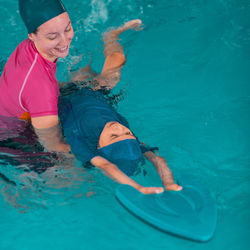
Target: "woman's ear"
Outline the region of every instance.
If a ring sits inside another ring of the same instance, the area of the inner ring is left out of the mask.
[[[28,33],[28,38],[32,41],[34,42],[34,38],[35,34],[34,33],[30,33],[29,35]]]

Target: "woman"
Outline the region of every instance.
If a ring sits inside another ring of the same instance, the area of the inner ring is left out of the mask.
[[[26,120],[30,120],[34,128],[40,139],[48,150],[55,151],[69,152],[70,146],[62,141],[61,132],[58,123],[58,111],[57,107],[59,92],[59,86],[56,77],[56,66],[57,58],[64,58],[68,53],[70,44],[74,34],[68,14],[60,0],[19,0],[19,8],[21,16],[28,31],[28,38],[19,44],[8,60],[4,68],[0,81],[0,116],[15,117]],[[49,138],[48,135],[47,130],[49,130]]]
[[[64,97],[59,107],[60,113],[60,120],[67,140],[70,144],[73,153],[84,165],[89,163],[102,170],[109,176],[120,183],[130,185],[137,189],[144,194],[159,193],[163,192],[163,187],[143,187],[129,177],[134,173],[139,164],[144,162],[143,156],[153,163],[161,178],[164,186],[166,190],[180,190],[183,188],[175,183],[172,174],[166,163],[165,158],[155,155],[152,149],[140,144],[140,143],[129,127],[127,120],[116,111],[107,101],[105,94],[110,89],[116,85],[120,78],[120,71],[125,62],[125,58],[122,47],[117,42],[119,34],[128,29],[138,27],[142,24],[140,20],[132,20],[121,27],[106,34],[104,38],[105,45],[104,52],[106,58],[102,73],[93,80],[92,87],[84,88],[79,90],[68,97]],[[74,81],[85,81],[86,71],[80,71],[80,73],[75,75]]]

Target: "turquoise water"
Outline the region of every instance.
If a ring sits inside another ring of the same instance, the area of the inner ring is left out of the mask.
[[[151,145],[159,145],[161,155],[165,156],[174,174],[191,173],[199,177],[208,186],[218,205],[218,222],[214,238],[207,243],[196,243],[168,235],[153,228],[139,220],[125,210],[117,201],[114,196],[115,183],[103,176],[96,170],[83,170],[77,162],[74,168],[68,164],[66,169],[61,166],[56,167],[46,174],[26,173],[9,165],[1,164],[1,173],[16,181],[17,187],[0,181],[0,249],[165,249],[246,250],[250,248],[250,219],[249,120],[250,89],[249,85],[250,73],[250,23],[249,18],[250,2],[227,0],[166,1],[162,0],[155,1],[109,0],[76,1],[63,0],[70,14],[75,32],[75,36],[69,56],[58,63],[58,79],[63,80],[68,78],[67,69],[74,61],[76,68],[87,64],[91,57],[93,69],[100,72],[104,58],[102,52],[101,33],[111,26],[117,26],[131,19],[140,18],[144,23],[144,30],[137,32],[128,32],[120,37],[127,56],[127,62],[122,73],[122,79],[115,91],[125,88],[126,95],[119,105],[119,111],[127,117],[134,131],[140,139]],[[23,25],[17,13],[17,1],[11,0],[6,1],[0,0],[1,31],[0,60],[2,66],[20,41],[26,38]],[[138,182],[149,185],[161,183],[155,172],[147,163],[147,176],[139,175],[135,177]]]

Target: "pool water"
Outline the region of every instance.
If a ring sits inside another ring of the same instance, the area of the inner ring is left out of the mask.
[[[206,243],[197,243],[166,234],[144,223],[132,215],[115,200],[114,191],[117,184],[110,180],[95,169],[84,170],[77,161],[73,163],[62,158],[63,163],[42,174],[24,171],[27,162],[16,166],[1,160],[0,172],[17,184],[15,185],[0,178],[0,249],[54,249],[160,249],[245,250],[250,249],[250,190],[249,117],[250,91],[249,83],[250,75],[250,23],[249,18],[250,2],[243,0],[193,0],[189,1],[179,0],[174,1],[166,0],[104,0],[76,1],[64,0],[72,21],[75,32],[75,37],[68,57],[58,62],[58,80],[68,80],[68,69],[73,62],[73,70],[90,63],[93,69],[100,72],[104,60],[101,34],[110,27],[116,27],[131,19],[140,18],[144,24],[144,29],[140,31],[128,31],[121,35],[121,41],[127,56],[127,62],[123,69],[121,81],[114,91],[125,89],[126,94],[120,103],[118,110],[127,117],[132,129],[139,138],[149,144],[160,148],[160,154],[165,157],[175,176],[182,173],[191,173],[200,178],[209,189],[216,201],[218,208],[218,218],[217,227],[213,239]],[[25,28],[18,14],[16,0],[0,1],[1,30],[0,59],[1,71],[8,57],[21,40],[26,38]],[[148,173],[144,176],[142,172],[134,178],[143,185],[160,185],[160,180],[151,165],[147,164],[145,168]]]

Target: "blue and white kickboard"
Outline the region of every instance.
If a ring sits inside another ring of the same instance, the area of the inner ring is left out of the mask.
[[[127,185],[119,185],[116,189],[116,196],[121,203],[131,212],[146,222],[165,232],[196,241],[205,242],[211,239],[215,231],[217,220],[217,209],[216,204],[209,192],[198,179],[191,175],[183,175],[177,179],[177,183],[183,187],[183,190],[179,191],[166,191],[160,194],[144,195],[132,187]]]

